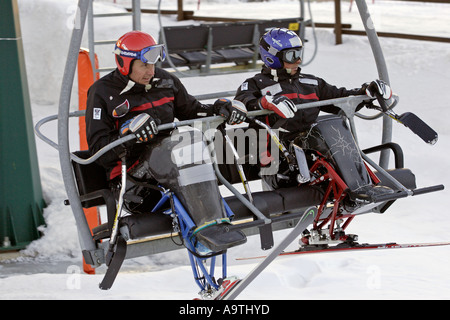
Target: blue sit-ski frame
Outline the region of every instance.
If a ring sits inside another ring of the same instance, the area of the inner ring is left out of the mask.
[[[194,231],[197,227],[179,199],[172,191],[161,191],[162,197],[152,210],[154,212],[161,208],[168,200],[172,201],[171,208],[166,211],[165,214],[176,216],[178,224],[184,244],[188,250],[189,258],[195,281],[202,291],[206,292],[211,288],[218,290],[219,286],[214,279],[215,264],[217,255],[222,255],[222,279],[227,278],[227,258],[226,251],[221,253],[215,253],[210,251],[202,256],[202,253],[198,252],[198,246],[196,238],[194,236]],[[222,198],[226,214],[231,219],[234,215],[230,208]],[[208,271],[205,266],[207,260],[210,260],[210,270]]]

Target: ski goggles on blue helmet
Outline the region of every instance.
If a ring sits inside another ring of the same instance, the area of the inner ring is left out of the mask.
[[[299,47],[297,48],[293,48],[284,50],[280,52],[283,61],[284,61],[291,64],[296,62],[302,58],[303,52],[303,47]]]
[[[131,51],[119,48],[116,44],[114,53],[124,57],[141,60],[143,62],[149,64],[155,64],[159,60],[164,61],[166,57],[165,49],[163,44],[157,44],[152,46],[146,47],[139,51]]]
[[[292,63],[296,63],[302,58],[303,48],[303,44],[300,38],[295,32],[285,28],[272,28],[263,35],[260,40],[260,51],[261,57],[265,65],[273,69],[279,69],[283,68],[283,62]]]

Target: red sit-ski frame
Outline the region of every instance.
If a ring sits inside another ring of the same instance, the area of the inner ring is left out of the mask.
[[[322,201],[318,209],[318,213],[313,224],[313,230],[322,230],[327,223],[330,223],[329,228],[329,235],[331,240],[346,240],[347,236],[344,235],[343,238],[335,239],[334,233],[335,224],[336,220],[342,220],[346,219],[341,227],[344,231],[346,228],[356,215],[349,213],[343,213],[341,207],[341,203],[346,196],[348,191],[348,187],[346,184],[326,159],[319,155],[310,170],[316,177],[315,179],[310,182],[310,185],[316,185],[327,181],[329,182]],[[323,219],[321,216],[324,211],[325,207],[330,200],[333,205],[332,213]],[[364,163],[374,185],[378,184],[380,181],[368,166]],[[323,174],[317,170],[322,167],[327,171]]]

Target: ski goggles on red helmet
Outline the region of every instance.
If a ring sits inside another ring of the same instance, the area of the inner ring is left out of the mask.
[[[139,51],[132,51],[126,50],[116,47],[113,52],[123,57],[127,57],[140,60],[145,63],[151,64],[155,64],[159,60],[164,62],[166,55],[163,43],[147,47]]]
[[[282,60],[288,63],[294,63],[301,59],[303,54],[303,47],[299,47],[295,48],[292,48],[280,51]]]

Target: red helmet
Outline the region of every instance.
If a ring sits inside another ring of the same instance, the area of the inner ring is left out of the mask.
[[[146,33],[139,31],[132,31],[125,34],[118,39],[116,43],[114,52],[115,56],[116,64],[121,74],[127,76],[130,72],[132,60],[138,59],[146,63],[154,64],[159,58],[162,62],[165,58],[164,45],[158,45],[152,36]]]

